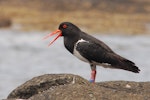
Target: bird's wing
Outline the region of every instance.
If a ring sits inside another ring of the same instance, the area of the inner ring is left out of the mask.
[[[108,50],[102,46],[102,45],[91,42],[86,41],[84,42],[79,42],[76,47],[76,50],[84,57],[90,61],[94,61],[100,63],[109,63],[107,62],[111,63],[112,62],[108,62],[110,61],[108,60],[112,58],[110,54],[113,52],[106,51]]]
[[[106,47],[102,46],[106,44],[99,44],[91,42],[79,42],[77,46],[76,45],[76,49],[80,54],[81,55],[85,58],[87,59],[91,62],[104,63],[110,64],[113,68],[117,68],[131,71],[135,72],[139,72],[139,70],[135,65],[133,62],[118,55],[112,51],[106,49]]]

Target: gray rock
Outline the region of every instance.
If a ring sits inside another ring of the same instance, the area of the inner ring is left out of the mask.
[[[47,74],[45,75],[39,76],[32,79],[26,82],[25,83],[14,90],[9,94],[8,99],[17,98],[26,99],[36,94],[40,94],[44,91],[48,90],[52,90],[58,86],[70,84],[89,84],[88,81],[76,75],[66,74]]]
[[[49,75],[51,74],[47,75],[44,75],[36,77],[28,81],[14,90],[8,97],[8,99],[16,100],[16,98],[32,100],[148,100],[150,97],[150,82],[137,82],[119,81],[101,82],[93,84],[88,82],[88,81],[76,75],[68,74],[55,74]]]

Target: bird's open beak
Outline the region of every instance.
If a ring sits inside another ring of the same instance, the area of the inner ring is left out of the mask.
[[[58,30],[55,31],[49,34],[42,39],[46,39],[51,36],[55,34],[59,33],[54,39],[54,40],[50,42],[48,46],[49,46],[56,40],[61,36],[62,36],[62,31],[58,29]]]

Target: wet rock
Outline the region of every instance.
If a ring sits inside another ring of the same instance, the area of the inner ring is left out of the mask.
[[[10,27],[12,23],[11,20],[12,19],[6,18],[0,18],[0,28],[3,27]]]
[[[101,82],[93,84],[90,83],[86,80],[76,75],[68,74],[46,74],[48,75],[44,75],[36,77],[28,81],[14,90],[8,97],[8,100],[10,99],[14,99],[15,100],[16,98],[32,100],[148,100],[150,97],[150,82],[137,82],[119,81]]]

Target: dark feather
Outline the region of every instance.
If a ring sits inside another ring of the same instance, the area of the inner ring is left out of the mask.
[[[102,42],[100,43],[95,43],[89,40],[86,40],[90,42],[79,42],[76,48],[80,54],[84,57],[90,61],[88,62],[96,62],[102,64],[100,63],[105,63],[110,64],[112,68],[124,69],[125,70],[131,71],[137,73],[140,71],[135,65],[133,62],[122,57],[113,52],[110,48],[103,43]]]

